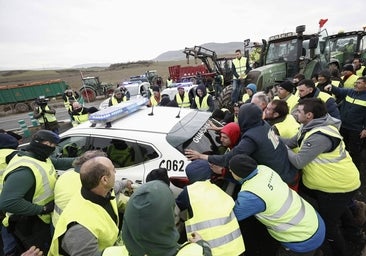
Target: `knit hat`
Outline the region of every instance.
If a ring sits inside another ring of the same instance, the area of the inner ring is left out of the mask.
[[[325,78],[326,80],[330,80],[331,76],[331,74],[329,70],[327,69],[323,69],[325,70],[320,71],[318,75],[318,77],[321,76]]]
[[[234,173],[241,178],[245,178],[252,172],[257,168],[257,164],[255,160],[247,155],[245,154],[239,154],[232,157],[229,163],[230,170]]]
[[[349,71],[354,72],[354,68],[352,64],[347,64],[343,66],[343,71]]]
[[[146,177],[146,182],[147,182],[155,180],[160,180],[167,184],[168,186],[170,185],[170,181],[168,176],[167,169],[165,168],[160,168],[156,169],[153,169]]]
[[[286,90],[287,91],[292,93],[294,89],[294,85],[291,81],[287,80],[282,82],[277,86],[280,87]]]
[[[230,148],[234,147],[237,143],[239,140],[241,134],[239,124],[235,122],[230,122],[223,127],[220,132],[226,134],[230,139],[231,143]]]
[[[15,149],[17,148],[19,144],[17,139],[9,134],[3,133],[4,134],[0,134],[0,149]]]
[[[58,144],[60,140],[60,137],[55,133],[51,131],[47,130],[38,130],[32,137],[32,141],[40,142],[47,141],[52,142],[50,143]]]
[[[246,89],[250,89],[253,93],[254,95],[257,91],[257,86],[253,83],[251,83],[247,85],[246,88]]]

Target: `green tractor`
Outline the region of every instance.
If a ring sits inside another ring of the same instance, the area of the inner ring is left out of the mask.
[[[91,102],[95,101],[97,96],[99,96],[103,95],[105,98],[110,97],[113,93],[115,88],[113,84],[108,83],[100,82],[99,77],[83,77],[82,75],[82,86],[79,90],[84,100],[84,102]]]
[[[245,84],[254,83],[257,85],[258,90],[263,90],[267,87],[272,85],[278,81],[282,81],[286,79],[291,79],[298,73],[304,74],[306,78],[310,78],[315,74],[327,67],[329,60],[329,47],[327,47],[327,32],[325,29],[314,34],[304,34],[305,30],[305,25],[296,27],[296,33],[290,32],[270,37],[264,53],[263,66],[252,70],[248,73]]]
[[[258,91],[265,91],[279,81],[287,79],[292,79],[295,74],[300,73],[304,74],[306,78],[310,78],[321,70],[327,67],[330,55],[327,38],[327,32],[325,29],[313,34],[304,34],[305,30],[305,25],[296,27],[296,33],[290,32],[271,36],[268,41],[262,39],[262,44],[261,57],[260,61],[262,65],[249,71],[243,83],[240,98],[244,91],[244,88],[247,84],[252,83],[256,84]],[[218,100],[220,107],[231,108],[231,99],[232,85],[225,87]],[[243,42],[248,46],[248,41]]]
[[[366,30],[360,31],[355,31],[343,32],[343,31],[333,35],[330,35],[328,38],[330,42],[330,63],[334,65],[340,70],[341,70],[343,66],[347,63],[352,63],[353,58],[357,56],[364,60],[366,59]]]

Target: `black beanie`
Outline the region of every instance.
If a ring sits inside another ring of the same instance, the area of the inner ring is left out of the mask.
[[[167,169],[165,168],[160,168],[156,169],[153,169],[146,177],[146,182],[152,181],[155,180],[160,180],[167,184],[169,187],[170,185],[170,180],[168,176]]]
[[[60,137],[55,133],[51,131],[47,130],[38,130],[32,137],[32,141],[40,142],[47,141],[52,142],[50,143],[58,144],[60,140]]]
[[[6,133],[2,133],[4,134],[0,134],[0,149],[16,149],[18,146],[18,140],[14,137]]]
[[[282,82],[278,85],[278,86],[286,90],[287,91],[292,93],[294,89],[294,86],[292,82],[287,80]]]
[[[241,178],[245,178],[252,172],[257,168],[257,164],[255,160],[247,155],[245,154],[239,154],[232,157],[229,163],[230,170],[234,173]]]

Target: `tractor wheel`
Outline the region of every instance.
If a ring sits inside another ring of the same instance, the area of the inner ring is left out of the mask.
[[[23,103],[18,103],[15,105],[15,109],[17,113],[23,113],[29,111],[30,109],[28,105],[29,104]]]
[[[80,90],[80,92],[84,100],[84,102],[94,102],[96,99],[96,92],[90,88],[85,88],[84,90],[84,88]]]
[[[231,100],[232,89],[233,89],[232,85],[229,85],[225,87],[220,94],[217,99],[219,108],[225,108],[230,110],[231,111],[233,110],[233,106]]]
[[[113,88],[108,88],[107,90],[106,88],[105,97],[106,98],[108,98],[112,96],[114,92],[115,89]]]

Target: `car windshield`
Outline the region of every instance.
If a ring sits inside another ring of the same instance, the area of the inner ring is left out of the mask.
[[[208,153],[212,154],[216,153],[217,148],[220,142],[218,135],[215,131],[207,129],[209,128],[210,113],[206,112],[195,111],[186,116],[186,117],[175,125],[168,134],[166,139],[172,146],[176,148],[182,152],[187,148],[195,150],[201,153]]]

